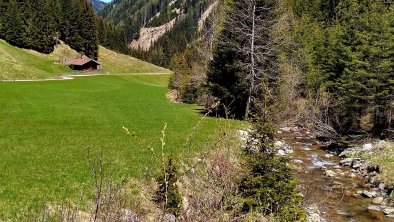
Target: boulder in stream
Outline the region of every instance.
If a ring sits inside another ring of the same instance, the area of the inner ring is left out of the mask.
[[[390,207],[387,207],[383,209],[383,213],[386,215],[393,215],[394,213],[394,208]]]
[[[366,198],[371,198],[376,197],[377,193],[374,191],[369,191],[365,190],[363,191],[362,192],[362,196]]]
[[[383,197],[377,197],[373,199],[373,204],[377,204],[378,205],[382,203],[384,199]]]
[[[371,144],[364,144],[362,150],[366,152],[371,151],[373,149],[373,145]]]
[[[353,161],[353,158],[346,158],[340,161],[340,163],[341,165],[346,166],[351,166]]]
[[[380,206],[374,205],[370,205],[368,208],[369,211],[372,212],[381,212],[382,210]]]
[[[334,177],[338,174],[332,170],[326,170],[324,174],[325,176],[330,177]]]

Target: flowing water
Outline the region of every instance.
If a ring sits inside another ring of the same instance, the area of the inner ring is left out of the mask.
[[[394,218],[385,217],[381,212],[370,212],[368,208],[372,203],[372,198],[369,199],[356,195],[357,191],[371,189],[366,186],[362,177],[356,173],[352,172],[350,167],[341,167],[338,165],[340,160],[339,156],[326,156],[327,152],[322,149],[322,146],[317,144],[314,138],[305,133],[297,132],[281,133],[281,137],[288,145],[292,147],[294,151],[293,156],[296,163],[296,175],[300,182],[306,205],[315,205],[320,212],[320,216],[328,221],[342,222],[350,222],[348,221],[360,222],[375,221],[394,222]],[[327,169],[334,171],[337,175],[333,177],[328,177],[324,175]]]

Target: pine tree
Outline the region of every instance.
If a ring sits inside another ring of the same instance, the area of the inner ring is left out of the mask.
[[[24,18],[22,11],[24,9],[24,5],[23,3],[18,1],[19,0],[10,0],[5,14],[4,23],[4,38],[10,43],[16,46],[21,47],[28,45],[27,28],[23,18]]]

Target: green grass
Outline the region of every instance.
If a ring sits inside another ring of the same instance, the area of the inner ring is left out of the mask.
[[[64,74],[69,74],[74,72],[64,65],[59,65],[63,61],[72,59],[78,57],[79,54],[68,46],[64,44],[59,44],[51,54],[44,54],[31,50],[21,49],[10,45],[3,40],[0,40],[0,79],[12,80],[13,79],[35,79],[56,78]],[[99,62],[101,65],[102,70],[96,72],[94,73],[117,74],[144,73],[171,73],[171,71],[123,54],[117,53],[100,46],[99,51]]]
[[[99,51],[99,58],[98,62],[100,63],[103,70],[102,72],[105,72],[110,74],[135,73],[171,73],[171,71],[154,65],[129,56],[114,52],[105,48],[100,46]]]
[[[21,79],[38,79],[55,77],[65,73],[67,73],[71,70],[61,65],[53,64],[53,61],[35,54],[30,53],[29,51],[17,48],[10,45],[3,40],[0,40],[0,79],[12,79],[16,78]]]
[[[92,178],[89,170],[87,152],[89,148],[92,152],[92,156],[96,158],[102,150],[108,169],[117,179],[140,176],[149,169],[156,169],[159,160],[150,153],[149,148],[160,150],[161,131],[165,123],[169,124],[166,133],[166,153],[176,155],[186,152],[184,145],[193,128],[201,120],[202,116],[194,105],[176,104],[169,102],[166,97],[169,75],[155,75],[153,76],[112,76],[84,77],[69,81],[29,82],[18,82],[0,83],[0,218],[18,218],[18,213],[42,207],[44,203],[76,198],[80,192],[88,193],[92,187]],[[213,118],[204,118],[192,137],[193,150],[210,141],[217,128],[227,121]],[[127,135],[123,127],[134,133],[135,137]]]
[[[380,168],[382,172],[379,176],[383,180],[386,185],[390,186],[394,186],[394,142],[384,141],[380,141],[379,143],[375,144],[374,145],[374,149],[372,153],[366,153],[360,152],[355,155],[356,157],[360,157],[364,160],[371,165],[379,165]]]

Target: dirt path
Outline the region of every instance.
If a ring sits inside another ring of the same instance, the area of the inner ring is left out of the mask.
[[[63,75],[58,78],[37,79],[18,79],[4,80],[0,80],[0,82],[35,82],[54,81],[63,81],[72,80],[76,78],[77,77],[84,77],[103,76],[129,76],[148,75],[169,75],[172,73],[131,73],[129,74],[69,74]]]

